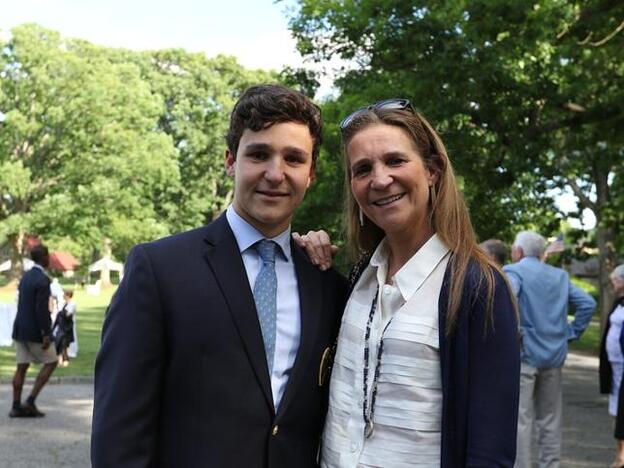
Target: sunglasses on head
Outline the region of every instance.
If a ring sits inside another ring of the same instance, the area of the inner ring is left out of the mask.
[[[345,130],[353,121],[355,119],[370,110],[376,109],[383,110],[409,110],[415,114],[415,110],[411,103],[408,99],[399,99],[395,98],[393,99],[387,99],[358,109],[343,119],[340,125],[341,131]]]

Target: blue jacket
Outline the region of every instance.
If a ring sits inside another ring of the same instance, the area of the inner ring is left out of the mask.
[[[578,339],[587,327],[597,303],[590,295],[571,283],[567,272],[544,263],[535,257],[526,257],[517,262],[503,268],[518,299],[522,340],[522,361],[536,368],[554,368],[562,366],[567,355],[568,341]],[[569,323],[567,317],[569,304],[575,311],[573,322]]]
[[[450,292],[451,260],[447,269],[439,300],[440,354],[443,398],[441,468],[478,467],[512,467],[515,461],[520,369],[520,351],[517,330],[517,320],[510,292],[502,275],[495,271],[494,313],[491,324],[485,325],[486,299],[486,289],[479,281],[479,271],[476,263],[471,264],[466,275],[461,303],[455,328],[450,336],[446,337],[446,309]]]
[[[38,267],[34,267],[23,274],[18,289],[19,293],[16,317],[14,322],[12,338],[17,341],[21,341],[42,342],[44,336],[50,336],[51,332],[51,317],[49,308],[50,286],[50,280],[46,274]]]

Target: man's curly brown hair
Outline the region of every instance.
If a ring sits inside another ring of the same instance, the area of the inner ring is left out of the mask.
[[[307,97],[298,91],[290,89],[281,85],[271,84],[253,86],[247,89],[240,98],[232,110],[229,129],[226,138],[228,148],[235,158],[240,140],[245,128],[256,132],[277,123],[298,122],[307,126],[313,140],[312,167],[315,167],[322,139],[322,125],[320,108]]]

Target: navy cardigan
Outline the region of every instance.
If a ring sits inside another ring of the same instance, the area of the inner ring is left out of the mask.
[[[515,459],[520,377],[520,347],[517,317],[511,293],[501,273],[494,270],[495,283],[493,315],[492,321],[486,325],[485,320],[487,291],[484,284],[479,283],[479,266],[474,260],[470,263],[465,279],[462,298],[454,329],[450,335],[446,335],[446,313],[450,289],[451,269],[453,261],[452,256],[446,270],[439,298],[439,332],[443,403],[442,407],[441,468],[486,467],[513,467]],[[369,262],[370,256],[362,258],[354,267],[349,278],[352,288]]]
[[[493,319],[486,327],[485,319],[487,291],[484,284],[479,284],[479,265],[474,261],[470,264],[465,279],[462,298],[454,330],[446,336],[446,312],[450,290],[452,258],[448,263],[439,300],[440,356],[443,394],[441,468],[472,467],[513,467],[515,459],[520,377],[520,347],[517,318],[512,297],[505,280],[498,271],[494,271],[495,282]]]

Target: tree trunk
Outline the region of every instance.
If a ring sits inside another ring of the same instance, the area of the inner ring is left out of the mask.
[[[609,227],[605,227],[598,223],[596,230],[596,235],[599,254],[599,277],[600,299],[599,303],[601,330],[604,328],[610,308],[613,302],[614,298],[610,283],[609,276],[616,265],[616,255],[614,245],[615,234],[613,228]]]
[[[111,286],[110,274],[110,270],[106,267],[103,267],[100,271],[100,278],[101,284],[100,282],[101,287],[106,287]]]
[[[24,244],[24,234],[23,230],[8,236],[8,241],[11,248],[11,267],[8,274],[8,277],[11,282],[18,282],[23,273],[23,261],[22,261],[24,254],[23,250]]]
[[[592,159],[592,173],[596,189],[596,198],[594,214],[596,215],[596,237],[598,249],[599,265],[599,280],[600,296],[599,305],[601,330],[603,330],[606,322],[610,307],[614,299],[609,276],[616,264],[616,254],[614,245],[615,235],[615,230],[609,218],[602,215],[605,213],[604,209],[611,206],[610,191],[608,179],[610,168],[603,165],[601,160]]]
[[[110,270],[107,265],[104,265],[100,271],[100,275],[101,287],[107,287],[111,286],[110,274]],[[112,241],[107,238],[104,241],[103,251],[104,255],[103,254],[103,259],[112,260]]]

